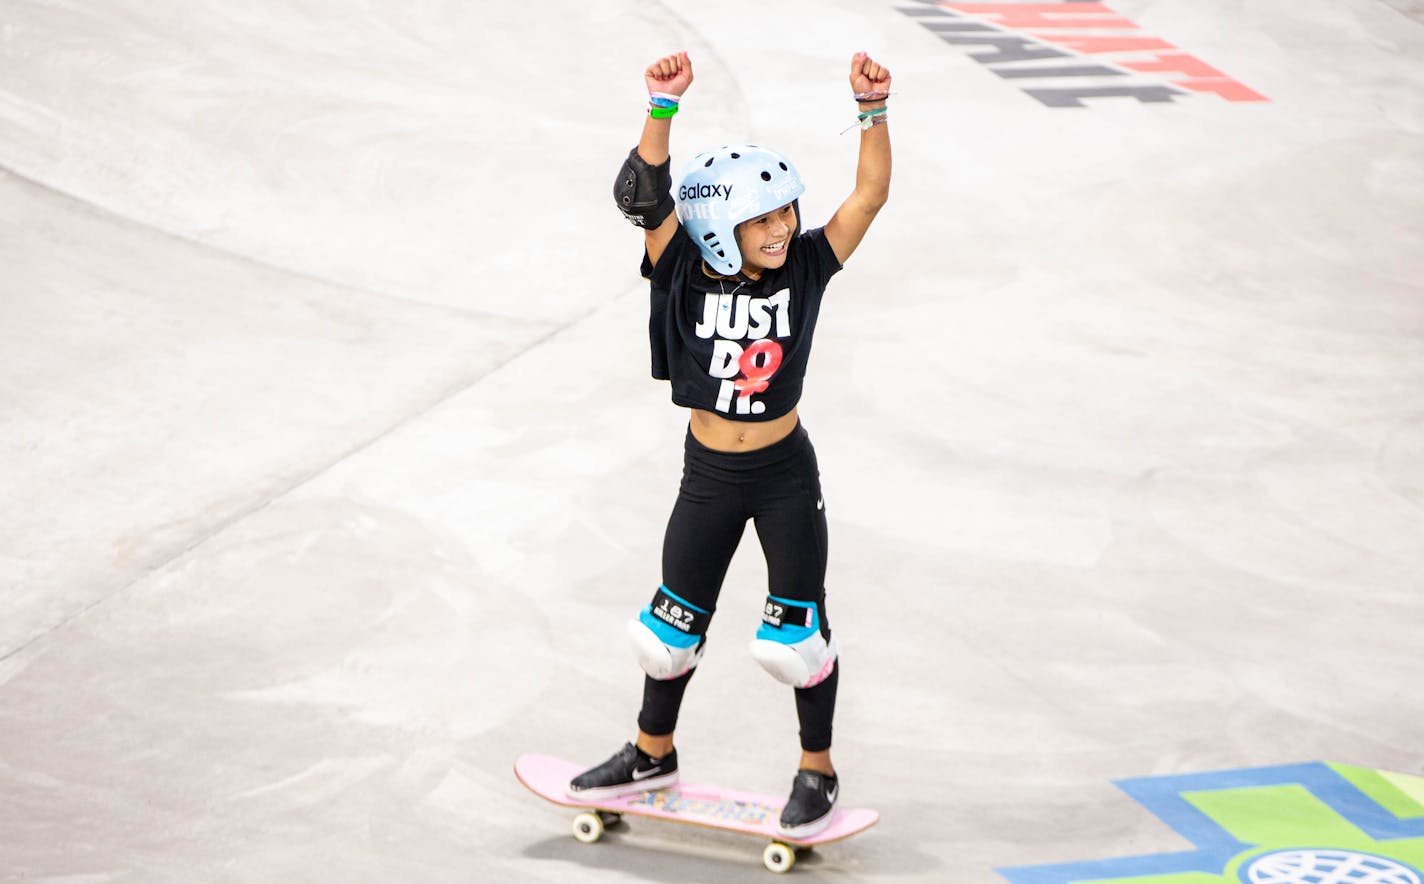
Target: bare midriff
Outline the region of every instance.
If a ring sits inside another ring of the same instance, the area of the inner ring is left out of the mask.
[[[690,426],[693,437],[704,446],[713,450],[725,452],[738,452],[751,451],[766,447],[782,440],[795,429],[798,419],[797,409],[793,407],[787,414],[769,421],[761,422],[732,421],[709,411],[697,409],[691,410]]]

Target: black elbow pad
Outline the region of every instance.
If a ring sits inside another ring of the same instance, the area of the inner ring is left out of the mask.
[[[646,229],[656,229],[673,211],[675,205],[671,193],[670,159],[657,166],[648,165],[639,155],[635,146],[624,162],[615,181],[613,191],[616,204],[625,217],[634,225]]]

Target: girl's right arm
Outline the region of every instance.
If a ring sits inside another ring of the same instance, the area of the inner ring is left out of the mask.
[[[645,82],[649,92],[680,97],[692,83],[693,75],[690,59],[685,51],[658,59],[645,70]],[[653,167],[669,161],[669,147],[671,116],[654,116],[650,113],[645,121],[637,152],[642,160]],[[655,265],[680,226],[675,212],[668,215],[657,228],[644,230],[646,248],[650,262]]]

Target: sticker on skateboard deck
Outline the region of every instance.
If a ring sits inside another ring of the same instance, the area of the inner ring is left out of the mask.
[[[605,825],[626,815],[654,818],[762,837],[770,841],[763,852],[763,862],[770,871],[784,874],[795,865],[797,851],[854,836],[878,822],[879,812],[866,808],[835,808],[828,828],[808,838],[791,839],[777,833],[777,824],[785,799],[766,795],[687,783],[598,802],[571,796],[565,790],[570,780],[586,768],[579,764],[549,755],[527,754],[517,758],[514,767],[516,777],[535,794],[557,805],[585,809],[574,819],[574,836],[583,843],[593,843],[602,836]]]

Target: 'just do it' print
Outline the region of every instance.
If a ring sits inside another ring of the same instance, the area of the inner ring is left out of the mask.
[[[768,297],[760,297],[747,294],[705,294],[701,319],[694,329],[698,338],[713,340],[712,358],[707,368],[709,375],[722,381],[715,407],[721,413],[760,414],[765,412],[765,404],[754,399],[754,394],[766,391],[782,362],[783,350],[777,338],[785,339],[791,335],[790,292],[784,291]]]

